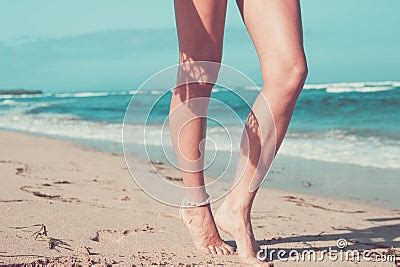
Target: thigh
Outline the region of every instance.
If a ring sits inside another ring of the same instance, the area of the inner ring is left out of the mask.
[[[176,22],[177,28],[181,61],[185,62],[194,60],[201,61],[220,61],[222,56],[222,49],[226,11],[227,0],[175,0],[174,2]]]
[[[299,63],[304,64],[305,60],[303,44],[301,13],[299,0],[237,0],[238,6],[247,29],[251,37],[257,51],[264,76],[268,74],[273,74],[274,67],[281,68],[280,64],[287,66]]]

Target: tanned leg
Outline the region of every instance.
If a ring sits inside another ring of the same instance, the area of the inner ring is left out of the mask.
[[[262,182],[268,170],[268,166],[257,165],[264,153],[269,153],[271,146],[267,139],[273,129],[263,129],[258,121],[263,119],[261,114],[269,114],[269,108],[264,101],[267,99],[275,121],[276,129],[276,153],[285,136],[297,99],[303,87],[307,74],[307,66],[303,46],[301,15],[299,0],[239,0],[238,4],[241,14],[258,54],[264,84],[261,92],[255,102],[252,112],[249,116],[245,129],[250,138],[248,143],[242,139],[242,151],[238,165],[238,173],[244,173],[240,181],[228,195],[216,215],[217,225],[232,235],[237,243],[239,253],[244,263],[255,264],[266,264],[256,259],[256,253],[259,248],[253,233],[250,216],[252,206],[258,187]]]
[[[207,113],[208,101],[212,87],[211,83],[195,83],[179,84],[187,80],[193,80],[193,75],[207,75],[214,76],[218,73],[206,73],[211,71],[203,68],[202,64],[191,63],[197,61],[210,61],[219,63],[221,59],[226,9],[226,0],[176,0],[174,1],[180,53],[180,63],[190,63],[180,69],[178,84],[174,91],[171,102],[169,121],[172,141],[185,186],[187,187],[187,197],[191,202],[200,203],[208,199],[204,187],[204,175],[202,168],[204,161],[204,142],[206,130],[206,120],[203,116]],[[215,224],[209,204],[198,207],[182,208],[182,219],[188,228],[196,247],[205,252],[215,254],[231,254],[235,251],[221,239]],[[199,103],[195,100],[201,98],[206,100]],[[210,72],[219,72],[214,69]],[[195,164],[196,168],[192,169]]]

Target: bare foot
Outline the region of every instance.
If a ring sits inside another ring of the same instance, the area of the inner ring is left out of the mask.
[[[250,216],[250,211],[238,205],[233,205],[229,203],[226,199],[216,213],[215,218],[216,225],[224,231],[232,235],[237,245],[238,253],[240,258],[243,263],[258,266],[273,266],[272,263],[262,261],[257,258],[257,253],[260,249],[260,248],[255,239],[252,227]]]
[[[181,208],[181,213],[182,219],[185,224],[189,230],[195,245],[198,249],[204,252],[211,254],[225,255],[234,254],[235,252],[234,248],[225,243],[221,238],[216,227],[212,213],[209,205],[199,207]]]

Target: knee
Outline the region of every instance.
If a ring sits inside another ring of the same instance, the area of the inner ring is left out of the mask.
[[[266,83],[268,82],[285,96],[292,98],[296,98],[300,93],[303,88],[303,86],[308,74],[308,68],[307,63],[305,58],[302,58],[294,60],[288,60],[280,63],[274,68],[273,72],[268,75]]]
[[[306,79],[308,74],[308,68],[307,63],[305,59],[302,59],[302,60],[294,62],[292,65],[289,65],[290,69],[291,69],[290,74],[293,81],[293,85],[296,86],[294,85],[300,84],[302,88],[302,86]]]

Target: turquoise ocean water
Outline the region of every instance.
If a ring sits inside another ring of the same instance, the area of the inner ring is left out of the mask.
[[[303,91],[298,102],[290,128],[280,153],[286,155],[332,162],[352,163],[357,165],[400,170],[400,82],[388,81],[370,83],[308,84]],[[121,143],[122,124],[126,108],[136,89],[123,91],[48,93],[33,95],[0,95],[0,128],[11,129],[60,137],[85,140],[97,143]],[[170,94],[165,94],[150,117],[149,134],[153,131],[156,136],[146,141],[148,145],[160,146],[160,139],[157,135],[168,114]],[[221,88],[213,88],[213,98],[222,100],[233,108],[242,119],[246,118],[249,108],[240,101],[228,90]],[[234,140],[239,140],[243,129],[233,121],[226,119],[222,111],[219,114],[219,106],[212,103],[209,111],[221,116],[221,122],[229,129]],[[217,142],[221,150],[230,150],[230,146],[222,137],[222,129],[210,122],[208,132],[210,138]],[[161,95],[162,91],[155,89],[137,93],[139,105],[153,105],[146,102],[149,95]],[[251,102],[258,93],[258,88],[254,87],[235,88]],[[130,124],[141,123],[132,117]],[[134,140],[139,146],[144,140]],[[238,144],[233,144],[233,150],[238,149]]]

